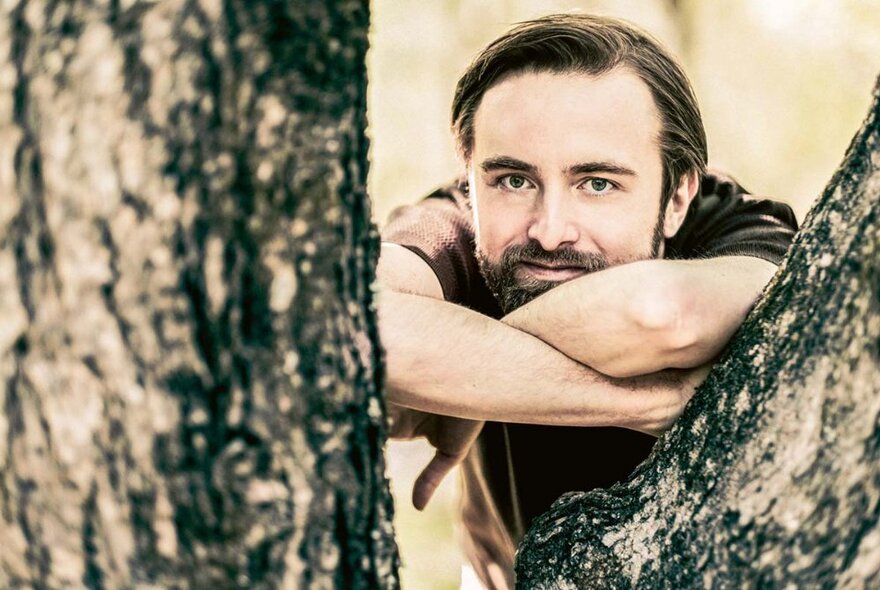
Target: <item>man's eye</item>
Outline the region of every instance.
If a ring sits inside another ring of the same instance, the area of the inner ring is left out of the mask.
[[[520,190],[529,188],[531,183],[524,176],[518,175],[508,175],[503,177],[499,180],[499,184],[504,188],[510,190]]]
[[[586,181],[584,188],[591,192],[598,194],[606,194],[612,190],[614,186],[610,181],[600,178],[594,178]]]

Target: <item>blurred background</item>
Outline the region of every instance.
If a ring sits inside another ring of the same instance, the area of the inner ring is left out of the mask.
[[[478,50],[519,21],[555,12],[588,12],[624,18],[646,29],[676,52],[688,72],[701,105],[709,141],[710,165],[731,174],[754,194],[768,195],[791,205],[801,221],[839,164],[849,142],[868,110],[871,91],[880,69],[880,0],[618,0],[614,1],[484,0],[372,0],[371,50],[368,58],[371,159],[369,186],[375,220],[380,226],[394,207],[417,200],[436,187],[453,179],[460,172],[449,127],[449,109],[456,81]],[[462,560],[454,538],[458,487],[455,475],[447,479],[424,513],[415,512],[409,501],[413,481],[432,453],[422,442],[394,442],[388,448],[389,474],[396,500],[396,528],[403,561],[402,583],[405,590],[458,588]]]

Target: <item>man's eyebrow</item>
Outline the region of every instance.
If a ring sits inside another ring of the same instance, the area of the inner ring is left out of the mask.
[[[617,163],[609,161],[594,161],[581,163],[570,166],[567,170],[569,175],[575,175],[597,173],[613,174],[627,176],[637,176],[637,174],[633,169]]]
[[[509,156],[496,156],[485,159],[480,165],[481,169],[486,172],[503,169],[509,169],[527,172],[533,174],[537,173],[537,168],[533,165]]]
[[[570,175],[600,173],[613,174],[625,176],[638,176],[634,170],[621,164],[611,161],[592,161],[572,165],[565,171]],[[533,174],[537,173],[536,166],[515,158],[507,156],[493,156],[483,161],[480,166],[484,172],[499,170],[516,170]]]

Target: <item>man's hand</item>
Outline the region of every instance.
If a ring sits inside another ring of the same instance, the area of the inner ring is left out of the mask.
[[[412,503],[417,510],[423,510],[442,480],[450,470],[463,461],[485,422],[437,415],[401,407],[395,404],[388,404],[391,424],[390,431],[391,438],[408,439],[423,437],[436,449],[435,455],[417,478],[413,488]]]
[[[636,390],[645,386],[644,384],[650,380],[666,381],[670,386],[660,388],[667,392],[663,397],[669,401],[667,406],[658,405],[654,403],[648,403],[643,414],[643,419],[639,426],[632,429],[657,437],[673,426],[675,422],[681,415],[698,388],[705,380],[714,365],[714,360],[692,369],[676,370],[666,370],[653,375],[620,380],[624,382],[628,382],[631,389]]]

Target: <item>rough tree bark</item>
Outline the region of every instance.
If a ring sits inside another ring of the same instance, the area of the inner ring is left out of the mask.
[[[524,588],[832,588],[880,588],[880,260],[880,80],[872,111],[851,145],[844,162],[808,216],[779,272],[679,421],[657,444],[651,456],[627,481],[610,489],[565,495],[535,522],[520,547],[517,565],[518,585]]]
[[[0,6],[0,588],[64,588],[395,587],[398,562],[391,527],[391,502],[381,452],[385,436],[379,349],[370,286],[378,246],[366,203],[365,60],[368,11],[366,0],[264,0],[58,1],[8,0]]]

